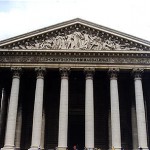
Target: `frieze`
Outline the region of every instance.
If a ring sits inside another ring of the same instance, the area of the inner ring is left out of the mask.
[[[126,65],[133,64],[141,64],[139,65],[146,64],[150,64],[150,59],[148,58],[140,58],[142,57],[137,58],[127,57],[129,58],[123,57],[87,57],[89,56],[83,57],[73,57],[65,56],[67,57],[48,56],[0,56],[0,63],[4,63],[8,64],[13,63],[35,63],[33,64],[44,63],[57,64],[61,62],[62,64],[65,63],[72,64],[70,63],[83,64],[122,64],[120,65],[128,64]]]
[[[72,29],[70,29],[64,30],[56,32],[52,32],[48,34],[46,34],[41,37],[36,37],[29,39],[21,41],[5,46],[5,48],[10,49],[28,49],[26,50],[39,49],[58,50],[88,50],[93,51],[91,50],[102,51],[142,51],[144,50],[143,47],[137,46],[137,43],[135,46],[135,43],[128,41],[122,39],[114,36],[112,36],[103,32],[97,31],[90,29],[84,29],[76,27]]]

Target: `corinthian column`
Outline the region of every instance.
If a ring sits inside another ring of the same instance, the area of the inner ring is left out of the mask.
[[[86,149],[94,149],[94,103],[93,86],[93,75],[94,69],[92,68],[85,68],[86,78],[85,95],[85,145]]]
[[[60,68],[61,76],[61,83],[60,96],[60,100],[59,117],[59,125],[58,142],[58,150],[66,150],[67,146],[67,142],[68,126],[68,73],[70,69],[68,68]]]
[[[44,78],[45,68],[37,68],[34,70],[38,73],[37,74],[36,89],[35,94],[34,111],[33,116],[33,120],[32,135],[31,148],[29,149],[33,149],[37,150],[40,145],[41,139],[42,121],[42,117],[43,103],[43,96],[44,82]]]
[[[20,74],[21,68],[11,68],[11,69],[13,72],[12,84],[10,98],[8,113],[6,129],[5,139],[5,143],[3,148],[1,149],[6,150],[14,149],[13,150],[16,148],[14,147],[15,137],[16,121],[17,115],[18,99],[19,92],[20,78]]]
[[[121,141],[120,124],[120,119],[119,104],[118,87],[117,78],[117,74],[119,70],[120,69],[109,69],[110,79],[110,91],[111,107],[111,123],[112,139],[112,146],[116,149],[121,149]]]
[[[143,95],[142,82],[141,75],[143,71],[143,69],[134,69],[133,71],[134,75],[134,79],[135,91],[135,99],[136,107],[137,123],[138,137],[138,141],[139,147],[141,147],[143,149],[148,149],[147,139],[146,122],[145,113],[144,100]]]

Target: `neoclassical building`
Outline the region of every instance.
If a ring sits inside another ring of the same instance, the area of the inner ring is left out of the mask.
[[[0,148],[3,150],[21,150],[53,149],[64,150],[68,149],[71,150],[74,144],[78,145],[79,150],[86,149],[90,150],[97,149],[107,150],[112,148],[133,150],[140,148],[148,150],[150,143],[150,49],[150,42],[124,33],[122,33],[78,18],[73,20],[68,21],[51,26],[8,39],[0,41],[0,92],[1,97],[0,114]]]

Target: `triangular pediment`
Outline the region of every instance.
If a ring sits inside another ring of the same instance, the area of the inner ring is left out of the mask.
[[[55,25],[38,30],[8,39],[0,42],[0,48],[3,49],[27,49],[32,50],[36,49],[43,50],[41,49],[48,50],[85,50],[106,51],[144,51],[142,50],[149,51],[150,49],[150,42],[145,40],[128,35],[99,25],[80,19],[75,19],[73,20],[72,20]]]

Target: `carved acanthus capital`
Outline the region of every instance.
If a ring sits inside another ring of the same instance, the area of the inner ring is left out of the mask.
[[[68,78],[69,73],[70,71],[70,67],[62,67],[60,68],[59,69],[59,70],[61,74],[61,78]]]
[[[144,71],[144,69],[142,68],[133,68],[132,73],[134,75],[134,79],[141,79],[142,75],[142,74]]]
[[[13,73],[13,78],[20,78],[21,73],[22,69],[23,68],[17,67],[12,67],[11,70]]]
[[[93,75],[95,71],[95,68],[84,68],[84,71],[86,75],[86,79],[92,78],[93,80]]]
[[[35,70],[37,74],[37,78],[44,78],[44,76],[46,72],[46,68],[42,67],[37,67],[39,68],[35,68]]]
[[[110,79],[117,79],[118,74],[119,70],[119,68],[111,68],[108,70],[109,76],[110,74]]]

